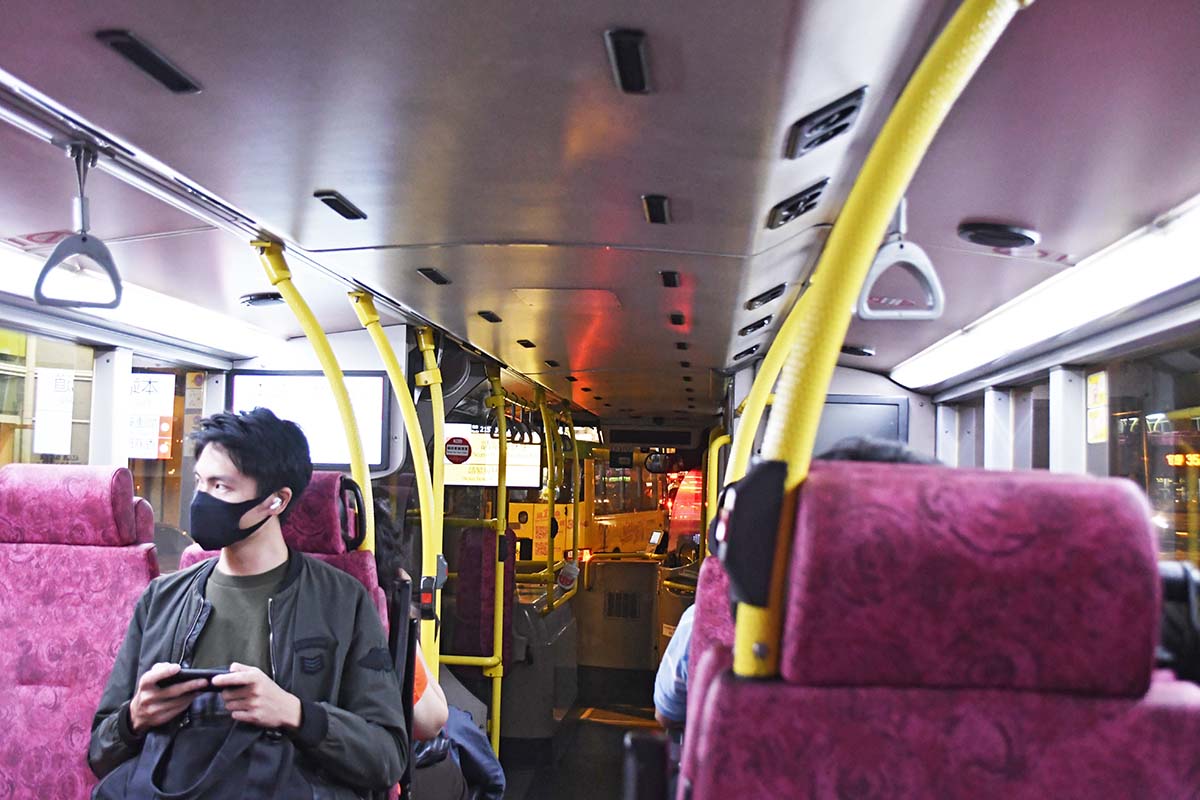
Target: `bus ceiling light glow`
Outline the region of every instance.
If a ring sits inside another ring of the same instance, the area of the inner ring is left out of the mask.
[[[1062,271],[995,310],[898,365],[891,373],[892,379],[908,388],[936,386],[988,365],[1012,353],[1027,350],[1200,278],[1200,199],[1196,198],[1138,231],[1082,261],[1077,267]]]
[[[269,291],[245,294],[239,297],[239,302],[243,305],[249,307],[259,307],[279,304],[283,303],[283,296],[278,292]]]
[[[958,226],[957,233],[960,238],[970,243],[990,248],[1009,249],[1019,249],[1036,245],[1041,239],[1040,233],[1032,229],[1009,224],[980,221],[964,221]]]
[[[319,190],[313,193],[313,197],[319,200],[345,219],[355,221],[368,219],[367,214],[352,203],[339,192],[332,190]]]
[[[106,29],[95,32],[95,38],[107,45],[151,78],[175,94],[196,94],[202,91],[201,85],[187,75],[160,53],[128,30],[118,29]]]
[[[122,294],[122,280],[107,246],[98,238],[89,234],[89,211],[85,188],[88,170],[96,164],[97,156],[96,151],[81,143],[74,143],[66,150],[75,163],[78,192],[73,204],[75,233],[59,242],[43,266],[35,284],[33,295],[38,305],[72,308],[115,308],[120,305]],[[85,272],[89,262],[105,274],[112,291],[111,299],[98,300],[49,296],[45,292],[47,278],[55,277],[52,282],[61,284],[60,277]]]
[[[622,92],[633,94],[648,94],[651,90],[647,65],[645,44],[646,36],[644,31],[633,29],[611,29],[605,32],[605,42],[615,81]]]

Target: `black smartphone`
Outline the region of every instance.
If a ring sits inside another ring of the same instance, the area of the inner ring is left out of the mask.
[[[211,684],[211,679],[217,675],[228,674],[229,670],[223,669],[202,669],[184,668],[177,673],[158,682],[159,688],[166,688],[178,684],[200,679],[207,679],[209,683],[198,691],[207,692],[221,691]]]

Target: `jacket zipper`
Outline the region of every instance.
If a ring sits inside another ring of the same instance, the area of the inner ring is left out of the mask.
[[[278,677],[276,668],[273,641],[273,627],[272,610],[273,598],[268,598],[268,644],[269,658],[271,670],[271,679],[277,681]]]
[[[181,662],[191,660],[186,658],[188,655],[187,650],[190,639],[204,611],[204,605],[202,601],[194,619],[189,628],[181,647],[180,658]],[[186,668],[191,664],[185,662],[182,666]]]

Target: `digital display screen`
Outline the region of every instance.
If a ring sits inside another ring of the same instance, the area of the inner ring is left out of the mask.
[[[1169,453],[1165,455],[1166,464],[1172,467],[1200,467],[1200,453]]]
[[[234,412],[249,411],[257,407],[268,408],[280,418],[295,422],[307,437],[313,465],[326,468],[349,468],[350,454],[336,401],[325,376],[320,371],[286,372],[246,371],[230,373],[228,407]],[[389,449],[386,445],[389,432],[390,389],[385,372],[364,373],[346,372],[345,380],[366,460],[373,471],[388,468]]]
[[[444,426],[447,441],[454,439],[465,440],[466,446],[459,442],[443,456],[445,485],[496,487],[498,480],[499,452],[499,440],[492,437],[488,430],[465,423],[449,423]],[[514,488],[539,488],[541,484],[541,462],[542,446],[538,444],[517,444],[509,442],[506,453],[506,486]]]
[[[650,537],[650,543],[652,546],[656,546],[660,543],[663,533],[660,529],[655,531],[653,531]]]

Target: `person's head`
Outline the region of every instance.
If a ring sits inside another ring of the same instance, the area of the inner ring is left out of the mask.
[[[816,456],[817,460],[920,464],[929,465],[942,465],[938,460],[912,450],[904,443],[893,440],[888,440],[867,436],[853,436],[841,439],[829,449]]]
[[[302,492],[311,479],[312,469],[307,440],[296,423],[280,419],[268,409],[257,408],[250,412],[214,414],[199,421],[197,430],[193,434],[197,491],[225,503],[245,503],[251,500],[260,500],[250,511],[256,515],[265,511],[283,521],[290,510],[292,500]]]

